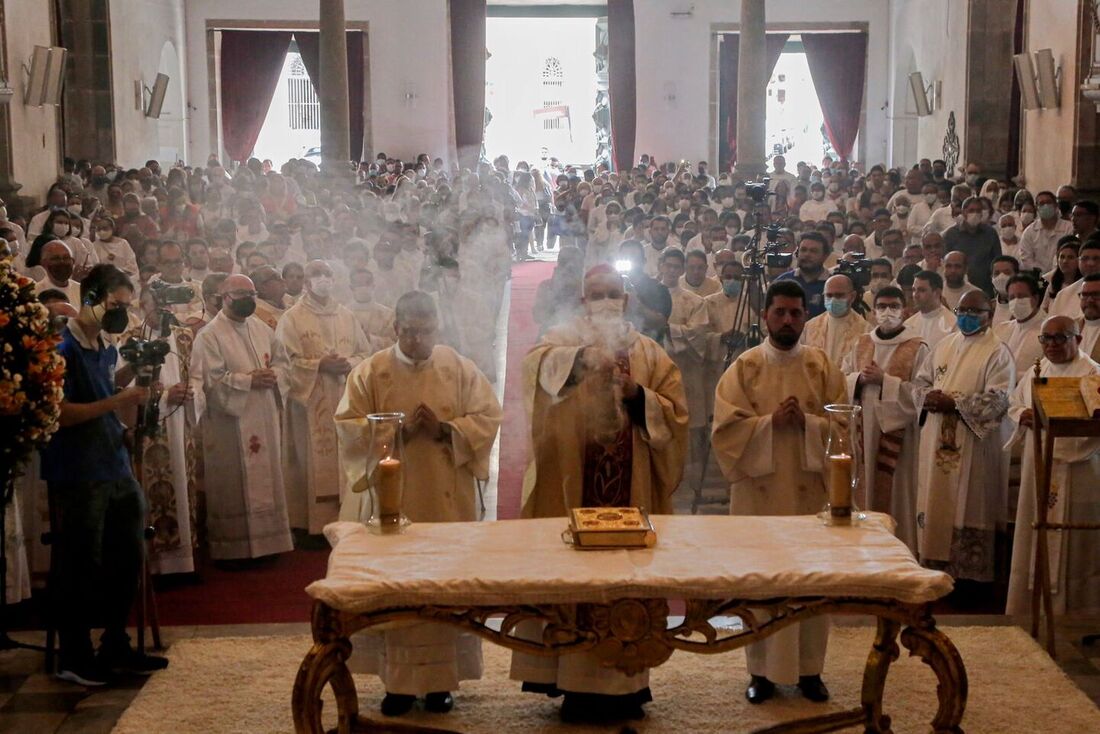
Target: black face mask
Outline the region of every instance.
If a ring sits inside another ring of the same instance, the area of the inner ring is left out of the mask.
[[[231,313],[240,318],[248,318],[256,311],[256,299],[249,297],[245,298],[238,298],[231,301],[228,306]]]
[[[108,333],[113,334],[119,334],[124,332],[129,322],[128,315],[126,307],[121,306],[117,306],[105,310],[104,314],[100,321],[102,329]]]

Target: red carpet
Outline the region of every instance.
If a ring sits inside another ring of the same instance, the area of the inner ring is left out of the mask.
[[[528,262],[513,265],[512,272],[507,347],[507,358],[499,459],[497,519],[515,519],[520,516],[523,476],[528,460],[528,449],[530,430],[524,402],[522,379],[522,363],[524,357],[537,341],[538,327],[533,318],[532,313],[537,285],[552,274],[554,266],[553,262]]]

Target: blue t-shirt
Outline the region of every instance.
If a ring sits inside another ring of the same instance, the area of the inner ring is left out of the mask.
[[[825,279],[819,279],[808,282],[803,279],[800,272],[796,270],[791,270],[780,275],[774,280],[792,280],[798,283],[805,291],[807,302],[807,318],[815,317],[825,312],[824,295]]]
[[[41,478],[48,482],[89,482],[116,481],[132,476],[129,453],[123,442],[124,426],[112,411],[92,420],[59,429],[42,451],[41,464]],[[118,354],[114,344],[95,349],[85,349],[70,330],[65,328],[58,351],[66,360],[64,383],[64,399],[71,403],[92,403],[108,398],[115,393],[114,375]]]

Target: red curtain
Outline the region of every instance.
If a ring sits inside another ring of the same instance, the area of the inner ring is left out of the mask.
[[[720,138],[719,145],[719,170],[729,171],[736,159],[737,95],[737,80],[739,65],[739,33],[723,34],[719,54],[719,121]],[[767,74],[769,80],[791,34],[766,34],[766,52]]]
[[[265,119],[284,64],[292,33],[268,31],[222,31],[220,75],[222,114],[222,131],[224,147],[231,160],[244,162],[251,155]]]
[[[349,94],[349,124],[350,152],[353,159],[360,160],[364,153],[365,107],[364,78],[364,33],[360,31],[348,31],[346,35]],[[296,32],[294,36],[304,65],[316,91],[319,74],[319,32]]]
[[[455,140],[460,167],[476,171],[482,150],[485,124],[486,17],[486,0],[449,0],[450,16],[452,88],[455,124]]]
[[[867,56],[867,35],[863,33],[808,33],[802,35],[808,64],[823,114],[827,135],[837,155],[843,159],[850,159],[855,139],[859,129],[864,91]]]
[[[608,28],[608,52],[609,98],[611,121],[612,163],[615,170],[624,171],[633,168],[636,137],[637,112],[636,95],[635,24],[633,0],[608,0],[607,8]]]

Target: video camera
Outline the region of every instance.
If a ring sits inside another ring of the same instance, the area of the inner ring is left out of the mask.
[[[774,195],[774,192],[769,191],[770,178],[766,177],[759,183],[745,183],[746,195],[754,202],[758,204],[763,203],[769,195]]]
[[[871,278],[871,261],[865,258],[861,258],[854,261],[850,261],[841,259],[834,270],[834,274],[842,274],[847,276],[856,288],[865,288],[870,284]]]
[[[154,367],[162,365],[171,348],[167,341],[161,340],[148,340],[132,337],[118,349],[120,355],[131,365],[135,368],[146,367]]]
[[[188,304],[194,299],[194,290],[190,285],[176,284],[171,284],[158,280],[149,282],[148,287],[153,296],[158,308],[162,308],[173,305]]]

